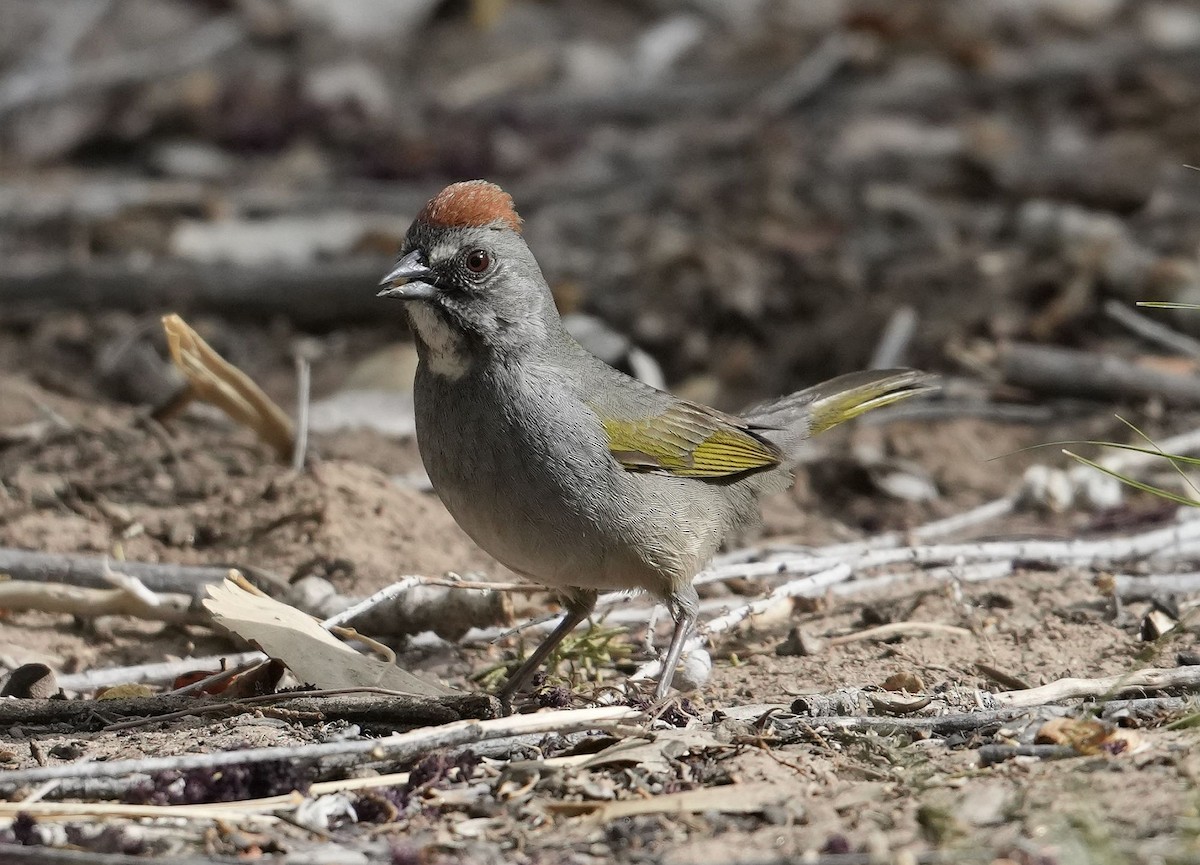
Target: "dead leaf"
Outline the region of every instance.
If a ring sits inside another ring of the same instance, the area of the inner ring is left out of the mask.
[[[115,685],[107,688],[98,689],[96,693],[96,700],[115,700],[148,698],[155,695],[156,691],[149,684],[133,682]]]
[[[901,671],[890,676],[882,683],[882,688],[887,691],[904,691],[914,694],[922,692],[924,688],[924,683],[918,675],[910,671]]]
[[[685,755],[728,746],[718,740],[708,731],[699,729],[664,730],[650,738],[631,738],[616,743],[594,754],[581,764],[583,768],[589,769],[618,764],[638,765],[652,772],[666,772],[671,770],[670,760],[679,758]]]
[[[358,653],[322,628],[313,617],[264,595],[254,595],[228,579],[221,584],[207,587],[210,597],[202,602],[217,623],[257,646],[269,656],[283,661],[299,681],[321,688],[380,687],[416,696],[435,697],[455,694],[459,692],[405,671],[398,667]]]
[[[224,411],[234,421],[253,430],[260,438],[274,449],[281,460],[290,461],[294,447],[292,423],[286,414],[246,374],[223,358],[213,349],[177,314],[163,316],[163,324],[172,360],[188,379],[191,396],[208,402]]]
[[[1145,743],[1135,731],[1092,719],[1054,718],[1042,725],[1034,739],[1037,744],[1066,745],[1082,755],[1092,755],[1103,753],[1115,755],[1132,753],[1145,747]]]

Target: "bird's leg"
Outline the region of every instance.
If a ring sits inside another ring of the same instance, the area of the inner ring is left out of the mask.
[[[595,590],[586,590],[578,589],[564,595],[566,613],[562,621],[538,647],[509,678],[497,696],[506,710],[510,707],[512,699],[527,681],[542,665],[551,652],[558,646],[569,633],[591,614],[595,606],[598,594]]]
[[[669,692],[676,668],[686,641],[692,632],[698,613],[698,598],[694,587],[689,585],[686,591],[676,592],[668,601],[667,606],[675,621],[671,642],[663,662],[656,692],[656,700],[662,701]]]

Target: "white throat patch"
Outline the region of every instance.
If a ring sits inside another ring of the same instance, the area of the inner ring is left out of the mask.
[[[433,373],[453,380],[461,377],[467,370],[470,362],[466,353],[462,336],[443,320],[440,315],[421,302],[408,303],[408,312],[412,326],[427,349],[426,359]]]

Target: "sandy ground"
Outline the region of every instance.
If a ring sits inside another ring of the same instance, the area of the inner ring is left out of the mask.
[[[423,861],[562,861],[569,844],[571,861],[748,862],[811,853],[949,850],[1028,862],[1158,861],[1195,854],[1194,733],[1164,728],[1180,711],[1129,718],[1143,739],[1137,754],[1100,753],[1059,760],[1020,759],[981,768],[980,745],[1030,739],[1037,720],[990,726],[956,737],[774,730],[770,725],[725,732],[722,746],[675,759],[668,768],[640,765],[551,774],[519,794],[503,793],[506,775],[497,763],[433,776],[415,807],[406,792],[384,823],[342,825],[332,836],[350,847],[388,842],[399,862],[411,853]],[[313,574],[327,577],[344,594],[363,596],[405,574],[475,573],[491,578],[512,578],[467,539],[433,496],[392,480],[420,466],[414,445],[361,431],[317,438],[311,468],[298,474],[280,467],[253,437],[204,409],[190,410],[163,430],[135,410],[94,398],[56,396],[20,374],[0,378],[0,430],[17,430],[52,414],[60,420],[29,437],[9,435],[0,449],[0,544],[27,549],[121,555],[130,560],[253,565],[289,582]],[[1137,634],[1147,602],[1115,607],[1090,569],[1018,569],[1012,577],[980,584],[935,582],[912,570],[888,587],[858,594],[799,600],[789,612],[754,621],[715,641],[713,678],[683,704],[700,721],[711,722],[714,710],[756,704],[790,704],[799,694],[878,688],[898,673],[908,676],[909,689],[935,697],[967,689],[1004,690],[979,664],[1034,686],[1061,678],[1115,675],[1145,666],[1174,666],[1176,653],[1195,644],[1187,626],[1150,645]],[[1098,411],[1042,429],[966,418],[865,425],[828,434],[818,466],[801,474],[795,488],[766,502],[763,542],[820,544],[916,526],[1007,494],[1024,466],[1049,457],[1020,447],[1066,437],[1066,428],[1104,436],[1114,422]],[[0,620],[0,665],[41,662],[65,673],[223,651],[236,647],[207,628],[11,611]],[[121,732],[11,728],[0,735],[7,769],[45,764],[322,740],[337,724],[315,727],[253,712],[214,722],[193,718]],[[767,785],[778,797],[753,813],[627,816],[610,820],[556,810],[547,803],[644,796],[728,784]],[[1170,515],[1157,501],[1142,496],[1107,514],[1018,512],[955,539],[1085,537],[1155,525]],[[919,467],[943,494],[917,504],[881,494],[855,455],[874,450]],[[811,657],[776,653],[794,627],[815,637],[840,637],[886,622],[927,622],[967,629],[829,646]],[[153,828],[123,829],[130,850],[243,852],[264,839],[206,834],[193,826],[174,834]],[[399,657],[470,690],[471,676],[504,659],[516,642],[455,650]],[[304,849],[314,838],[291,826],[266,832],[276,850]],[[736,605],[764,590],[752,580],[705,590]],[[640,637],[628,635],[628,661],[600,672],[602,684],[619,680],[643,654]],[[545,609],[549,598],[517,596],[518,615]],[[576,705],[597,685],[579,681]]]

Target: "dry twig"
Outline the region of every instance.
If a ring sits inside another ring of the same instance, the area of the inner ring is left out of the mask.
[[[77,762],[64,765],[0,772],[0,790],[12,791],[24,785],[40,783],[55,778],[74,781],[102,778],[125,778],[133,775],[196,769],[216,769],[220,767],[274,761],[318,761],[325,758],[359,755],[366,761],[408,761],[434,750],[537,733],[568,733],[597,728],[615,722],[636,722],[644,717],[640,711],[625,707],[599,708],[545,712],[484,721],[466,720],[378,739],[330,742],[297,746],[281,746],[179,756],[86,763]]]
[[[124,616],[173,624],[207,624],[210,618],[201,609],[193,609],[191,595],[171,594],[156,595],[153,604],[140,594],[122,588],[102,589],[77,587],[17,580],[0,581],[0,609],[15,611],[35,610],[40,612],[61,613],[88,618],[111,615]]]
[[[1200,687],[1200,667],[1190,666],[1175,668],[1149,668],[1120,675],[1090,679],[1078,678],[1067,678],[1026,690],[1005,692],[993,695],[994,705],[1019,707],[1047,704],[1075,698],[1103,698],[1131,691],[1155,691],[1176,688],[1194,689]]]

